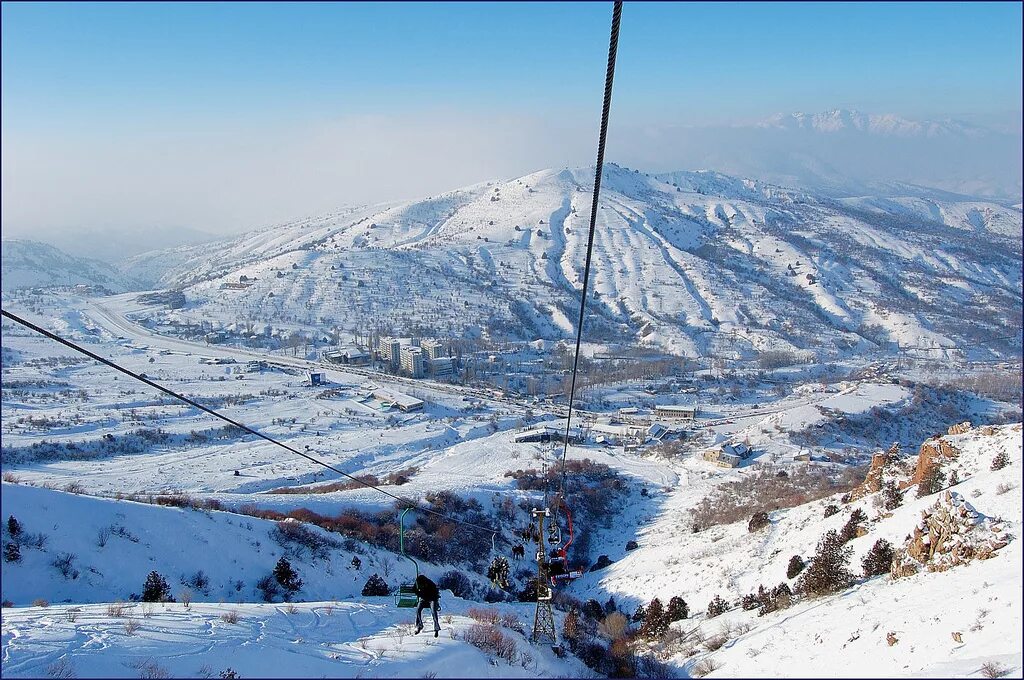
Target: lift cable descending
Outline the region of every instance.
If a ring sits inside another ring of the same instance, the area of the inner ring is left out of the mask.
[[[416,511],[436,516],[448,521],[497,536],[507,543],[512,544],[497,529],[458,519],[432,509],[424,507],[412,499],[397,495],[339,469],[308,454],[275,439],[166,387],[86,349],[77,344],[5,310],[0,310],[1,315],[46,337],[68,347],[153,388],[244,431],[271,443],[351,480],[385,495]]]
[[[616,0],[613,9],[600,131],[599,138],[593,195],[579,314],[569,396],[568,411],[561,467],[561,479],[559,487],[559,497],[564,490],[566,471],[565,467],[576,383],[581,342],[582,337],[596,223],[602,176],[612,92],[622,7],[622,0]]]

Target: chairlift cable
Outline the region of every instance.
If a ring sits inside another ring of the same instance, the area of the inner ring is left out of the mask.
[[[559,487],[559,498],[564,490],[566,475],[566,460],[579,359],[591,265],[592,255],[605,151],[619,33],[622,7],[622,0],[615,0],[613,9],[601,122],[599,138],[593,196],[579,315],[578,320],[565,435],[561,465],[561,479]]]

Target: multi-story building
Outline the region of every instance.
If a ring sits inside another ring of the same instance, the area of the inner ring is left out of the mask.
[[[427,361],[427,365],[429,366],[431,375],[438,378],[450,376],[455,374],[455,357],[444,357],[430,358]]]
[[[423,351],[420,347],[410,346],[405,346],[400,348],[400,366],[402,371],[415,378],[420,378],[424,376],[424,355]]]
[[[382,337],[379,342],[378,349],[378,353],[381,359],[390,362],[392,370],[398,370],[401,364],[401,357],[402,347],[399,339],[391,337]]]
[[[432,360],[440,358],[448,358],[448,348],[440,341],[432,339],[422,341],[421,346],[428,358]]]

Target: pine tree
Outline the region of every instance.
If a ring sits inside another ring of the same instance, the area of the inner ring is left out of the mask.
[[[864,576],[869,578],[873,576],[889,573],[895,555],[893,547],[889,542],[884,539],[878,539],[862,560],[862,565]]]
[[[169,600],[170,594],[170,588],[168,583],[165,578],[155,571],[151,571],[148,576],[144,584],[141,600],[145,602],[164,602]]]
[[[604,611],[607,616],[617,611],[617,604],[613,596],[610,596],[608,601],[604,604]]]
[[[666,616],[669,622],[686,619],[689,614],[688,605],[682,597],[678,596],[673,596],[669,601],[666,611]]]
[[[945,474],[938,464],[932,464],[926,468],[918,485],[917,498],[921,498],[938,492],[944,487],[945,479]]]
[[[287,599],[301,589],[303,583],[289,562],[285,557],[281,557],[277,563],[273,571],[273,575],[277,581],[285,591],[285,599]]]
[[[861,508],[857,508],[852,511],[849,519],[840,532],[839,536],[843,543],[847,542],[857,537],[858,530],[867,520],[867,516]]]
[[[649,638],[654,638],[658,637],[667,631],[669,623],[664,607],[659,598],[654,598],[647,608],[643,623],[641,627],[641,634]]]
[[[991,464],[991,470],[996,471],[1002,469],[1008,465],[1010,461],[1006,451],[1000,451],[994,458]]]
[[[11,538],[16,538],[21,534],[22,530],[20,522],[12,515],[10,515],[7,522],[8,532]]]
[[[788,563],[786,576],[789,579],[795,578],[805,569],[806,565],[802,557],[798,555],[793,555]]]
[[[643,604],[639,604],[632,617],[632,620],[637,623],[642,623],[646,616],[646,610]]]
[[[890,481],[884,484],[882,488],[882,493],[883,505],[886,510],[893,510],[901,505],[903,501],[903,496],[894,482]]]
[[[4,555],[4,561],[9,563],[18,562],[21,560],[20,548],[18,544],[13,542],[5,545],[3,553]]]
[[[728,605],[720,596],[716,594],[712,601],[709,604],[707,610],[707,618],[713,618],[725,613],[728,609]]]
[[[566,615],[563,621],[563,638],[567,643],[571,649],[575,649],[576,644],[578,643],[582,633],[582,629],[579,612],[576,607],[572,607]]]
[[[390,589],[387,584],[378,574],[374,573],[367,580],[361,592],[362,596],[383,596],[390,594]]]
[[[852,580],[852,575],[848,570],[847,566],[853,551],[835,530],[829,530],[819,542],[816,553],[810,564],[798,580],[797,591],[815,596],[819,596],[839,591],[847,587]]]

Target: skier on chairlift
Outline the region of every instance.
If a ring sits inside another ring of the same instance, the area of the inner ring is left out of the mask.
[[[439,591],[437,585],[430,579],[421,573],[416,579],[415,584],[416,594],[419,599],[416,614],[416,625],[415,634],[419,634],[423,630],[422,615],[422,611],[428,607],[431,609],[435,629],[434,632],[434,638],[438,637],[440,628],[438,614],[440,608],[439,603]]]

